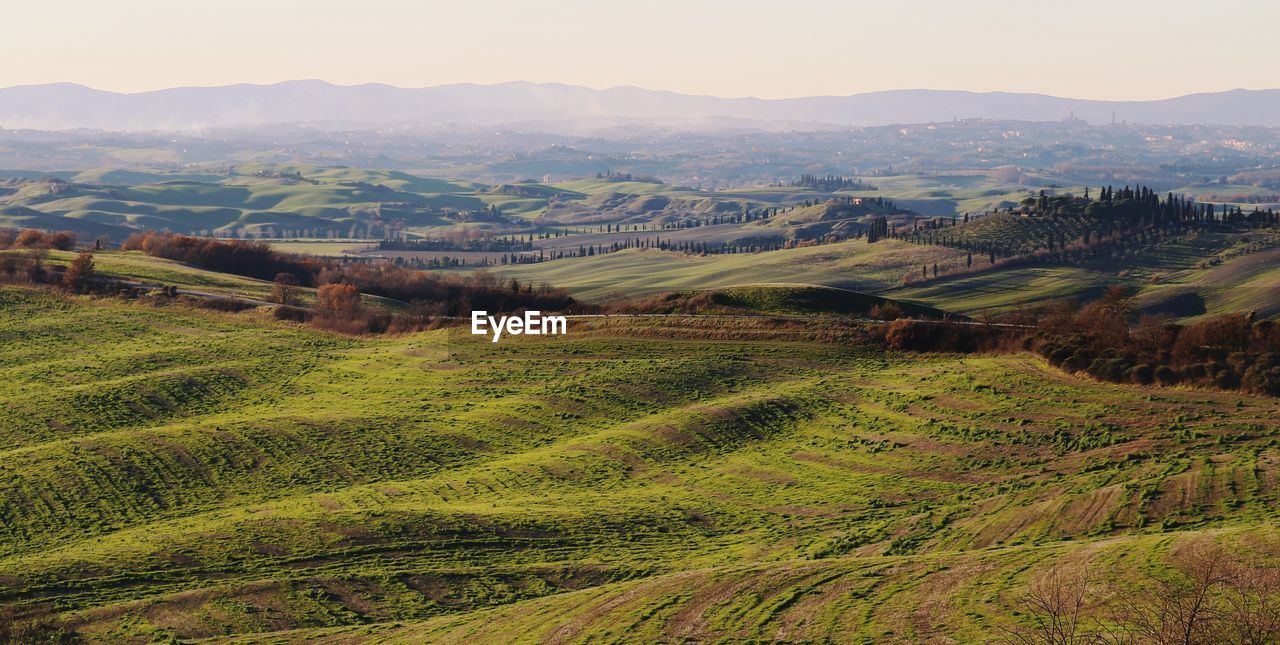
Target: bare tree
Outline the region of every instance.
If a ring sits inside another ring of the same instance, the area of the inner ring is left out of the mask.
[[[1146,585],[1132,593],[1121,594],[1113,605],[1112,620],[1120,627],[1105,640],[1114,643],[1151,643],[1163,645],[1187,645],[1218,642],[1216,634],[1220,627],[1221,609],[1214,596],[1229,579],[1230,565],[1222,549],[1207,538],[1193,542],[1174,551],[1169,558],[1176,573],[1146,576]]]
[[[1018,645],[1077,645],[1097,642],[1097,637],[1085,631],[1087,600],[1092,590],[1092,575],[1088,565],[1073,572],[1067,570],[1061,565],[1054,565],[1049,570],[1033,579],[1026,593],[1019,598],[1019,604],[1030,617],[1032,625],[1014,628],[1001,627],[1005,634],[1005,641]]]
[[[273,301],[281,305],[288,306],[293,306],[297,304],[297,298],[300,282],[294,274],[286,272],[282,272],[275,275],[272,297]]]
[[[1220,642],[1236,645],[1260,645],[1280,642],[1280,568],[1262,563],[1255,554],[1243,563],[1233,563],[1230,568],[1228,587],[1224,594],[1221,627],[1218,636]],[[1250,549],[1256,554],[1258,549]]]

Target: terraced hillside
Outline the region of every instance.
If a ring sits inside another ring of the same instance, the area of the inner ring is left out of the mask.
[[[1108,385],[1065,375],[1028,356],[965,357],[888,354],[841,342],[839,326],[700,321],[649,323],[610,321],[572,328],[568,337],[492,344],[444,330],[400,337],[345,338],[308,330],[261,316],[145,306],[5,287],[0,296],[0,604],[51,606],[85,636],[107,642],[216,637],[250,640],[404,641],[773,640],[982,641],[1018,620],[1016,599],[1033,573],[1052,563],[1090,563],[1122,583],[1188,535],[1225,540],[1273,530],[1280,479],[1280,401],[1223,393]]]

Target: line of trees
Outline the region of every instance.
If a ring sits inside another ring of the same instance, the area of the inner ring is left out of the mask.
[[[848,178],[830,174],[822,176],[811,174],[802,174],[798,179],[788,183],[787,186],[796,187],[805,187],[828,192],[832,192],[840,190],[854,190],[869,191],[878,190],[877,187],[856,178]]]

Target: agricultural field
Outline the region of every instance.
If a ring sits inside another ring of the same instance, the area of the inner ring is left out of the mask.
[[[948,311],[970,315],[996,314],[1056,299],[1095,299],[1107,286],[1123,282],[1113,274],[1068,267],[1022,267],[995,270],[943,278],[919,285],[883,292],[886,296],[901,300],[923,303]]]
[[[959,170],[926,174],[879,176],[868,179],[879,189],[875,191],[848,191],[848,194],[866,197],[882,196],[891,199],[900,206],[928,216],[947,217],[958,217],[968,213],[979,213],[1016,206],[1021,200],[1042,190],[1057,193],[1083,194],[1084,187],[1059,178],[1022,172],[1010,167],[987,170]]]
[[[0,604],[49,607],[90,641],[119,642],[209,638],[233,642],[442,642],[640,640],[976,641],[1026,619],[1017,602],[1033,575],[1049,566],[1092,567],[1123,588],[1177,544],[1205,535],[1226,544],[1271,534],[1280,491],[1280,400],[1227,392],[1105,384],[1064,373],[1027,354],[968,356],[887,352],[845,341],[840,322],[576,321],[567,336],[490,344],[450,328],[401,336],[349,337],[315,331],[253,311],[230,314],[0,286]]]
[[[840,287],[860,291],[877,291],[901,284],[905,276],[917,276],[921,267],[935,263],[950,264],[963,262],[965,255],[962,251],[940,247],[916,245],[896,240],[884,240],[869,244],[863,238],[832,244],[786,249],[762,253],[722,254],[704,256],[648,249],[624,251],[595,256],[493,268],[494,273],[515,277],[524,282],[554,285],[586,300],[603,300],[671,290],[715,288],[765,282],[798,283]]]
[[[1280,317],[1280,247],[1267,250],[1234,257],[1220,263],[1179,274],[1139,293],[1139,303],[1147,308],[1189,318],[1217,315],[1237,311],[1252,311],[1263,317]]]
[[[1280,260],[1279,239],[1274,232],[1193,234],[1165,240],[1124,256],[1083,262],[1076,266],[1055,265],[998,267],[885,290],[880,295],[926,304],[957,313],[971,315],[1000,313],[1050,300],[1066,298],[1081,300],[1095,298],[1109,285],[1124,285],[1132,290],[1136,306],[1145,311],[1189,320],[1239,311],[1254,311],[1265,318],[1280,315],[1280,294],[1277,290],[1276,262]]]
[[[190,233],[268,237],[383,237],[387,223],[393,220],[406,227],[426,229],[454,224],[440,217],[445,210],[482,210],[488,205],[475,194],[480,185],[418,177],[395,171],[374,171],[337,167],[246,164],[223,169],[218,173],[172,173],[137,171],[89,171],[77,173],[53,173],[34,179],[18,175],[12,188],[0,195],[0,225],[74,230],[86,237],[105,236],[119,240],[136,230],[161,229]]]
[[[661,295],[657,300],[639,299],[649,310],[660,309],[664,304],[679,312],[683,304],[694,305],[687,308],[695,312],[753,312],[799,316],[835,316],[876,317],[875,313],[891,306],[908,316],[936,319],[946,318],[947,313],[940,310],[839,288],[809,285],[757,284],[684,292],[673,292]]]

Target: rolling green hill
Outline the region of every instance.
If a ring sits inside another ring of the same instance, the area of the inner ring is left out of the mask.
[[[760,282],[817,284],[861,291],[876,291],[899,284],[907,273],[915,275],[924,264],[963,262],[964,253],[954,249],[916,245],[894,240],[883,240],[869,245],[864,239],[832,244],[794,248],[759,254],[727,254],[704,256],[652,250],[632,250],[591,257],[551,261],[536,264],[499,267],[493,270],[535,284],[549,284],[568,290],[577,297],[589,300],[602,300],[657,292],[724,287]]]
[[[1084,262],[1077,266],[1056,265],[999,267],[970,274],[947,276],[919,284],[892,289],[882,294],[894,298],[924,303],[949,311],[968,314],[998,313],[1058,298],[1085,300],[1097,297],[1109,284],[1129,286],[1140,309],[1181,319],[1251,310],[1266,318],[1280,316],[1279,273],[1274,269],[1280,256],[1280,241],[1275,232],[1198,233],[1165,240],[1119,257]]]
[[[1092,567],[1115,584],[1141,584],[1140,572],[1181,539],[1206,535],[1226,541],[1272,531],[1280,485],[1280,401],[1228,393],[1111,385],[1066,375],[1026,355],[972,357],[900,354],[831,342],[821,327],[700,323],[575,323],[568,336],[490,344],[449,329],[399,337],[346,338],[249,315],[149,306],[3,287],[0,299],[0,604],[48,604],[85,636],[104,642],[149,642],[155,639],[471,641],[701,640],[982,641],[1019,620],[1017,599],[1032,575],[1053,563]]]
[[[0,213],[0,225],[74,230],[88,236],[105,235],[121,239],[133,230],[170,230],[186,233],[254,234],[294,232],[294,237],[329,235],[348,236],[353,230],[365,235],[393,221],[407,228],[427,229],[453,224],[440,216],[445,211],[485,210],[489,203],[475,194],[483,185],[418,177],[400,172],[331,167],[244,164],[220,174],[178,173],[109,170],[62,173],[31,179],[3,197],[5,208]]]
[[[783,284],[754,284],[706,290],[675,292],[653,299],[641,299],[646,312],[667,310],[678,312],[686,311],[696,313],[723,311],[731,313],[767,313],[797,315],[875,317],[884,315],[884,308],[892,306],[909,317],[944,318],[948,313],[934,308],[840,288],[809,285]]]

